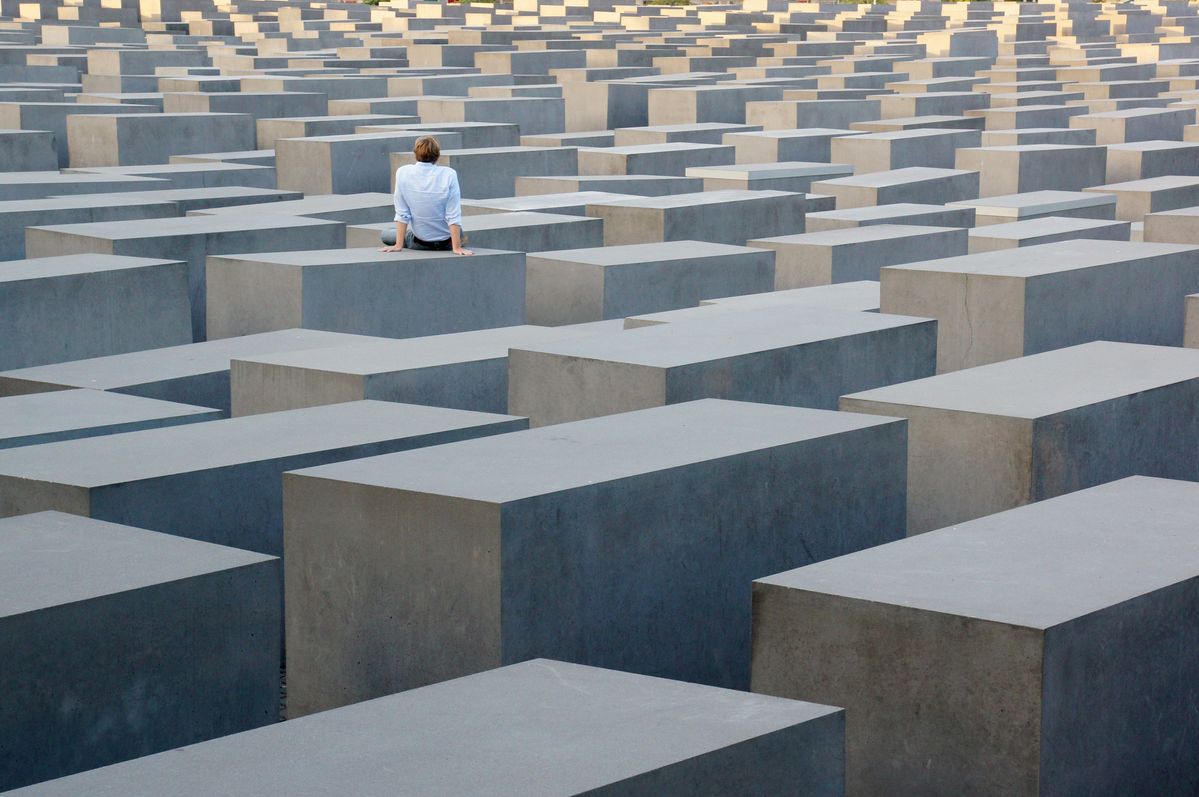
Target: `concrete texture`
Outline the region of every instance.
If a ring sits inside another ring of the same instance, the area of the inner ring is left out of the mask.
[[[79,390],[56,391],[0,398],[0,449],[159,427],[219,419],[222,413],[218,410],[96,390]]]

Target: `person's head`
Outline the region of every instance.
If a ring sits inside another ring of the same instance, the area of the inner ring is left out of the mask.
[[[435,163],[439,160],[440,154],[440,147],[438,141],[432,136],[422,136],[415,141],[413,153],[418,162],[427,163]]]

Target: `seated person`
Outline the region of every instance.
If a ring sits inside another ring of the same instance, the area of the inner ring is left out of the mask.
[[[394,201],[396,232],[386,231],[381,237],[387,246],[379,251],[398,252],[404,249],[443,251],[449,250],[460,255],[472,255],[472,251],[464,248],[461,226],[461,196],[456,172],[452,168],[435,165],[440,157],[440,146],[433,136],[422,136],[414,144],[414,155],[418,162],[400,167],[396,172]]]

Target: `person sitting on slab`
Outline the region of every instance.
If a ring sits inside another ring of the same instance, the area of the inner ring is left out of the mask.
[[[395,177],[395,230],[382,233],[383,242],[388,245],[379,251],[398,252],[406,249],[440,251],[451,251],[460,255],[472,255],[472,251],[464,248],[461,224],[461,197],[457,174],[452,168],[437,165],[440,155],[440,144],[431,136],[422,136],[415,142],[413,151],[417,162],[399,167]]]

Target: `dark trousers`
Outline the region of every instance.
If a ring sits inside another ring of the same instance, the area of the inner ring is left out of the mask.
[[[451,239],[433,242],[417,239],[409,228],[405,235],[404,248],[417,250],[436,251],[448,251],[452,249]],[[397,240],[394,227],[381,232],[381,239],[385,246],[393,246]]]

